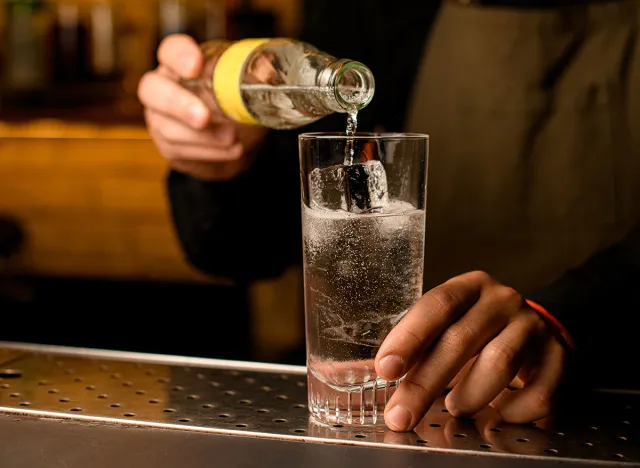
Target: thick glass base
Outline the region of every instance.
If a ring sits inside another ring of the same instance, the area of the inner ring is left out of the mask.
[[[351,387],[347,390],[339,390],[328,385],[316,377],[312,372],[308,372],[308,396],[310,412],[317,421],[324,424],[350,426],[384,426],[384,410],[388,401],[397,388],[399,381],[388,382],[381,379],[374,380],[358,386]]]

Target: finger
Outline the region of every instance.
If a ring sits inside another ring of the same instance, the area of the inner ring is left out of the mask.
[[[166,37],[161,43],[158,49],[158,59],[159,63],[168,68],[177,75],[184,78],[196,78],[199,74],[203,65],[203,55],[198,45],[194,39],[186,35],[180,34],[177,34]]]
[[[385,420],[392,430],[408,430],[415,426],[433,403],[440,396],[447,385],[451,381],[464,365],[504,328],[505,324],[501,315],[495,315],[495,305],[492,300],[485,298],[478,303],[461,319],[446,330],[428,353],[408,373],[388,403],[385,413]]]
[[[523,356],[532,340],[538,337],[544,329],[544,323],[537,316],[531,315],[512,322],[494,339],[484,347],[468,373],[453,389],[446,397],[446,406],[452,416],[457,417],[469,416],[476,413],[491,402],[515,377],[522,364]]]
[[[540,366],[537,371],[521,390],[512,391],[500,398],[494,405],[506,422],[515,423],[523,423],[535,421],[549,416],[552,410],[552,402],[553,396],[560,383],[565,361],[565,351],[562,345],[552,338],[546,342],[540,361]]]
[[[172,80],[157,72],[148,72],[141,78],[138,90],[138,96],[143,105],[150,109],[186,123],[196,129],[203,129],[210,121],[211,116],[204,103],[193,94]]]
[[[395,380],[403,376],[420,358],[426,349],[443,331],[446,327],[464,313],[478,300],[483,286],[492,280],[485,273],[473,272],[454,278],[428,292],[415,304],[401,321],[393,328],[384,341],[376,356],[376,370],[380,376],[387,380]]]
[[[226,163],[240,160],[243,154],[243,147],[241,143],[237,143],[228,148],[217,148],[197,145],[177,144],[167,142],[163,142],[158,144],[160,151],[165,158],[171,160],[183,160],[196,162],[217,163]]]
[[[171,167],[175,170],[182,173],[187,174],[195,178],[206,181],[220,181],[231,180],[246,169],[242,159],[231,163],[217,163],[182,160],[169,160]]]
[[[237,137],[234,124],[227,124],[211,125],[205,130],[196,130],[189,126],[175,119],[148,109],[145,111],[147,124],[153,136],[175,144],[188,144],[192,145],[223,149],[227,149],[237,142]]]

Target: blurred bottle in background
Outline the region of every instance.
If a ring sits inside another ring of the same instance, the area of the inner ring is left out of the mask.
[[[80,8],[78,4],[72,1],[63,1],[56,5],[55,21],[52,30],[53,74],[53,81],[55,85],[72,85],[86,82],[89,78],[89,53],[88,49],[89,33],[87,26],[81,21]]]
[[[29,106],[40,105],[44,102],[51,79],[50,64],[50,50],[48,46],[48,33],[50,29],[52,17],[51,10],[43,0],[5,0],[5,22],[3,46],[4,52],[4,58],[2,66],[2,89],[0,104],[5,105],[16,105]]]

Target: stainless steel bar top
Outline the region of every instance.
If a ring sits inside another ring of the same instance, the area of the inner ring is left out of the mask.
[[[600,390],[581,397],[578,410],[530,425],[505,425],[490,407],[466,421],[450,417],[440,399],[414,432],[399,434],[380,428],[366,428],[318,425],[309,416],[306,406],[306,376],[304,367],[252,363],[0,342],[0,468],[150,466],[214,467],[363,466],[439,466],[510,467],[570,465],[640,466],[640,392]]]

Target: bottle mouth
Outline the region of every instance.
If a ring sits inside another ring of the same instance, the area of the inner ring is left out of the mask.
[[[354,61],[345,61],[340,64],[335,74],[334,87],[335,97],[339,104],[348,111],[356,111],[362,109],[370,103],[374,95],[375,89],[375,82],[372,72],[364,64]]]

